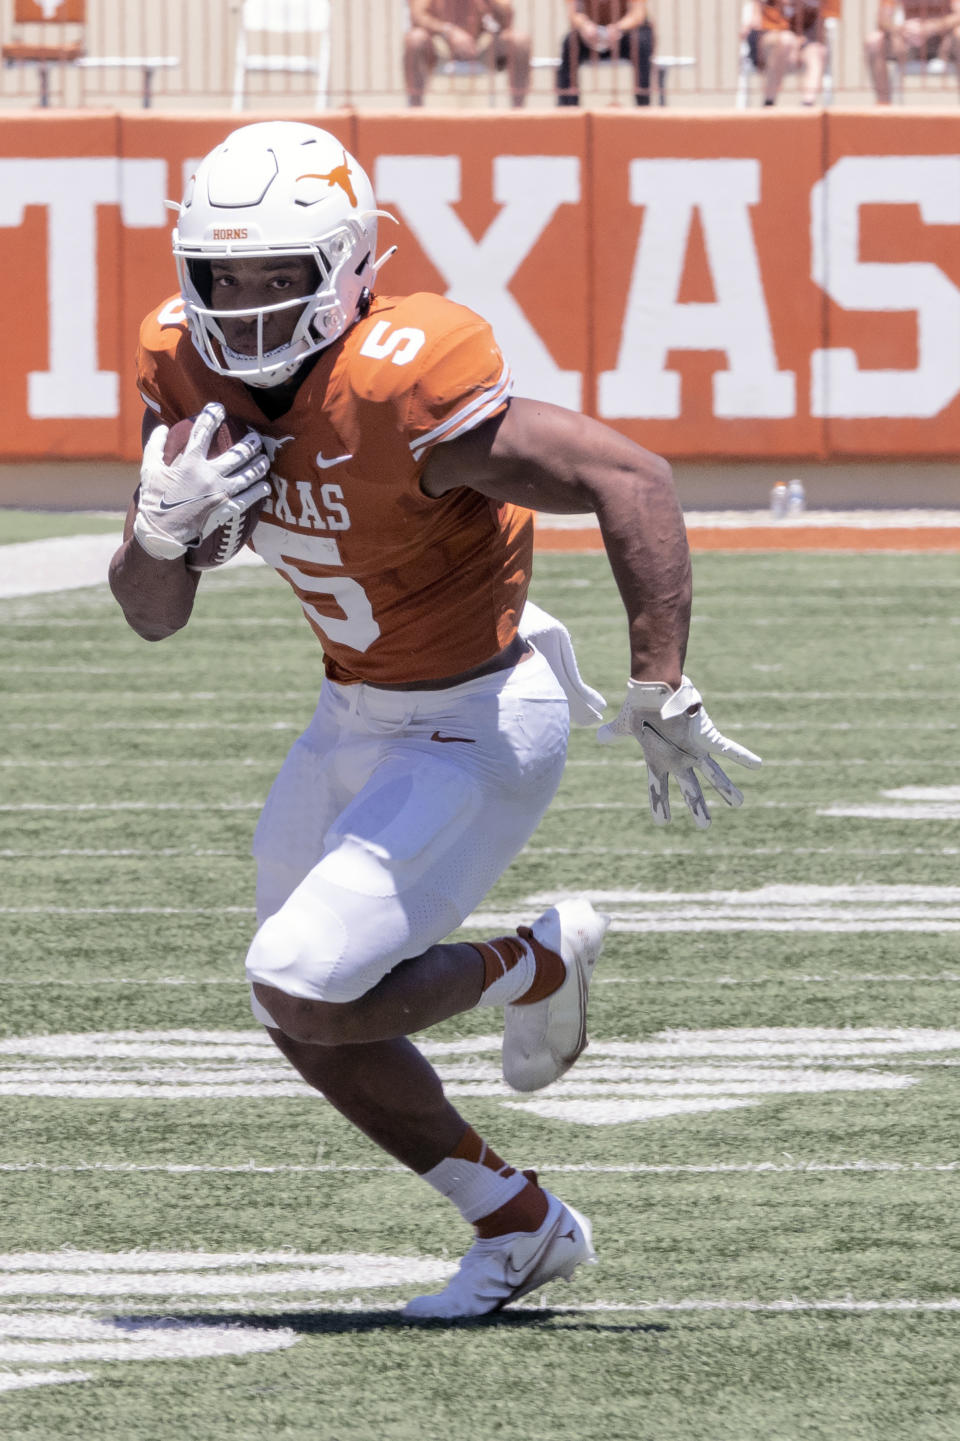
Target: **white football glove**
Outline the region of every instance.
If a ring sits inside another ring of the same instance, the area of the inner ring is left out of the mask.
[[[671,820],[668,785],[671,774],[674,778],[698,828],[710,826],[710,813],[693,767],[698,768],[727,804],[739,808],[744,796],[715,761],[711,752],[753,769],[763,764],[756,754],[719,734],[702,705],[701,695],[685,675],[676,691],[665,683],[628,681],[626,698],[616,719],[597,730],[597,740],[604,745],[631,735],[641,743],[648,772],[649,798],[654,822],[663,826]]]
[[[162,454],[169,428],[160,424],[152,431],[143,450],[138,507],[133,529],[139,544],[154,558],[172,560],[182,556],[190,545],[196,544],[233,515],[242,514],[254,503],[270,494],[271,486],[265,478],[271,466],[260,437],[252,428],[242,440],[215,458],[207,457],[211,440],[225,417],[224,407],[218,403],[208,403],[194,422],[186,448],[167,465]]]

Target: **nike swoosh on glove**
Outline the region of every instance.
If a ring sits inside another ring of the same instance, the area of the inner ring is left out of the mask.
[[[673,775],[697,826],[705,829],[712,822],[695,769],[700,771],[727,804],[739,808],[744,797],[713,758],[714,754],[753,769],[762,765],[761,757],[721,735],[706,712],[699,692],[685,675],[676,691],[665,683],[628,681],[626,698],[616,719],[597,730],[597,740],[604,745],[632,735],[639,741],[647,764],[650,806],[655,823],[662,825],[671,821],[668,782]]]
[[[209,446],[225,415],[224,406],[209,402],[197,416],[185,448],[168,464],[162,458],[169,427],[161,425],[153,430],[144,447],[137,512],[133,529],[138,543],[154,558],[172,560],[184,555],[188,547],[209,535],[227,514],[242,512],[271,492],[266,477],[271,467],[260,437],[253,429],[231,448],[212,458],[208,456]]]

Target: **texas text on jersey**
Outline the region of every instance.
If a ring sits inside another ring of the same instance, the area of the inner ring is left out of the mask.
[[[460,673],[486,661],[513,640],[526,596],[532,558],[532,517],[522,507],[495,504],[471,489],[455,490],[436,500],[423,494],[418,481],[432,447],[465,433],[505,408],[510,390],[509,371],[488,325],[475,313],[436,295],[423,293],[401,298],[375,297],[366,316],[318,356],[285,415],[270,421],[241,380],[212,374],[190,339],[178,297],[163,304],[142,324],[138,378],[144,399],[166,424],[196,413],[211,399],[259,430],[271,455],[273,495],[252,537],[251,546],[291,584],[324,648],[326,673],[337,682],[407,683]]]

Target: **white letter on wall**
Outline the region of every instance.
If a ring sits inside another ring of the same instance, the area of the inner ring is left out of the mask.
[[[604,418],[678,418],[681,413],[680,376],[665,367],[669,350],[722,350],[727,356],[729,368],[713,376],[714,414],[718,417],[791,417],[795,412],[795,375],[778,369],[748,207],[759,202],[759,162],[753,159],[650,159],[630,162],[630,201],[646,208],[628,297],[617,368],[599,377],[599,415]],[[677,303],[694,209],[699,210],[716,301],[709,303]]]
[[[97,206],[120,204],[124,224],[131,227],[156,227],[166,224],[163,202],[166,182],[166,163],[158,159],[120,160],[114,157],[0,159],[0,226],[21,226],[26,206],[37,205],[47,209],[48,369],[28,375],[28,413],[31,418],[85,417],[112,418],[119,413],[119,378],[116,372],[98,370],[97,340],[98,336],[96,217]]]
[[[384,156],[377,159],[375,189],[380,204],[395,203],[402,209],[423,250],[447,282],[447,298],[473,308],[490,322],[516,379],[518,393],[578,409],[581,401],[581,373],[561,370],[507,287],[514,274],[533,248],[560,204],[580,202],[579,161],[573,156],[498,156],[494,161],[494,198],[503,208],[477,243],[452,208],[461,198],[459,156]]]
[[[942,410],[960,389],[960,292],[937,266],[924,262],[884,263],[859,261],[859,210],[865,204],[917,205],[926,224],[960,224],[960,156],[850,156],[840,159],[814,187],[811,197],[812,276],[843,309],[873,312],[916,312],[918,365],[912,370],[860,370],[855,352],[848,348],[817,349],[811,356],[812,414],[839,418],[930,417]]]

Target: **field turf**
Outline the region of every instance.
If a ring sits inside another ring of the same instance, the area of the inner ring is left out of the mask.
[[[273,773],[312,711],[321,673],[319,652],[286,589],[264,570],[231,569],[204,582],[191,626],[160,646],[138,641],[103,588],[0,601],[3,718],[0,932],[0,1435],[13,1441],[174,1441],[909,1441],[960,1438],[958,1178],[960,748],[957,731],[960,577],[949,555],[700,554],[688,668],[720,729],[764,755],[761,772],[732,771],[747,799],[701,835],[680,808],[665,831],[651,825],[639,752],[575,732],[563,788],[535,838],[461,934],[476,938],[533,916],[558,895],[585,892],[614,918],[591,998],[591,1046],[567,1078],[534,1098],[513,1095],[499,1082],[496,1012],[471,1012],[423,1036],[455,1100],[490,1143],[593,1218],[599,1262],[485,1323],[456,1327],[404,1325],[402,1302],[440,1284],[470,1240],[454,1210],[355,1133],[276,1058],[249,1016],[242,960],[253,927],[250,835]],[[625,624],[602,556],[542,555],[532,596],[570,625],[585,675],[618,704],[627,670]]]

